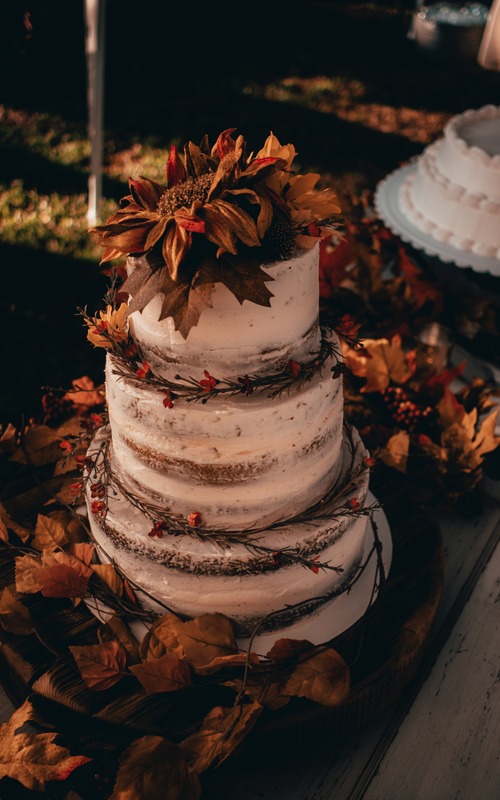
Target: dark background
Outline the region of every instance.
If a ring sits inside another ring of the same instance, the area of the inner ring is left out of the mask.
[[[474,62],[437,59],[421,51],[408,37],[414,2],[223,2],[198,4],[119,0],[106,0],[105,118],[107,163],[123,149],[145,141],[167,150],[172,142],[199,141],[206,132],[213,142],[221,130],[235,126],[253,149],[259,149],[271,129],[283,141],[295,143],[302,171],[317,171],[336,187],[347,214],[353,197],[365,189],[373,190],[379,180],[437,136],[445,119],[455,113],[487,103],[500,104],[500,73],[484,70]],[[87,374],[99,383],[104,354],[87,345],[78,306],[97,307],[106,288],[96,262],[55,256],[35,247],[12,246],[3,241],[0,229],[1,288],[0,293],[1,359],[0,422],[19,424],[22,416],[38,416],[42,386],[69,386],[71,379]],[[87,117],[84,4],[75,0],[4,0],[0,14],[0,105],[10,108],[59,115],[74,132],[86,131]],[[5,184],[22,176],[25,186],[44,191],[86,192],[86,172],[48,162],[14,139],[4,140],[0,152],[0,177]],[[274,85],[289,75],[310,82],[308,93],[293,103],[271,98],[254,87]],[[356,79],[364,84],[363,118],[354,119],[355,98],[346,95]],[[126,183],[108,177],[104,183],[105,196],[117,200],[125,193]],[[315,88],[316,76],[336,76],[335,91]],[[413,111],[404,120],[404,131],[394,127],[394,111],[403,106]],[[340,113],[347,105],[351,110],[350,120]]]

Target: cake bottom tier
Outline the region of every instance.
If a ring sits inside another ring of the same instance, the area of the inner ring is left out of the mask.
[[[107,489],[107,512],[103,515],[92,513],[92,497],[87,497],[91,530],[101,560],[113,563],[140,593],[141,604],[158,615],[171,611],[187,618],[209,613],[222,613],[233,621],[239,639],[254,634],[278,633],[284,636],[326,609],[337,633],[354,623],[368,606],[376,592],[377,570],[373,571],[381,552],[372,519],[378,505],[368,496],[369,470],[366,451],[356,431],[346,428],[343,442],[341,472],[322,500],[298,517],[278,523],[267,529],[238,535],[238,531],[212,532],[194,528],[190,533],[165,531],[154,527],[154,512],[125,491],[109,470],[109,431],[100,431],[88,453],[95,463],[86,486],[107,469],[110,479]],[[350,595],[357,584],[366,586],[363,593],[356,593],[359,610],[354,608]],[[383,558],[386,572],[391,561],[388,546]],[[313,636],[321,638],[322,623]],[[367,573],[373,574],[371,582],[367,580]]]

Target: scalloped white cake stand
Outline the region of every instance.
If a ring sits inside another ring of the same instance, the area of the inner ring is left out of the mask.
[[[374,199],[376,213],[389,229],[403,241],[422,251],[429,256],[437,257],[447,263],[454,263],[457,267],[470,268],[476,272],[489,273],[494,276],[500,276],[500,260],[477,255],[473,253],[458,249],[444,242],[439,241],[426,234],[418,228],[406,217],[401,208],[399,199],[401,188],[407,176],[416,170],[417,166],[416,162],[397,169],[380,181],[376,188]]]

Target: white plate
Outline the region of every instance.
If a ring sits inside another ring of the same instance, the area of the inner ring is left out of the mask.
[[[400,190],[406,177],[415,171],[418,166],[415,162],[394,171],[380,181],[376,188],[374,199],[376,213],[385,223],[392,232],[406,242],[430,256],[438,257],[444,262],[453,263],[459,267],[470,268],[477,272],[490,273],[495,276],[500,276],[500,260],[477,255],[473,253],[458,249],[444,242],[440,242],[426,234],[417,227],[405,216],[400,207],[399,198]]]

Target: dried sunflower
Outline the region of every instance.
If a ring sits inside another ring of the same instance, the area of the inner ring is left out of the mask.
[[[122,289],[132,296],[128,311],[142,310],[157,293],[164,295],[160,319],[171,316],[177,328],[185,337],[209,303],[213,285],[218,282],[224,283],[240,302],[246,299],[261,305],[270,305],[271,292],[265,284],[273,279],[260,266],[267,261],[289,257],[297,246],[312,246],[321,234],[321,230],[310,225],[341,211],[331,200],[331,192],[327,196],[313,189],[319,176],[293,176],[290,169],[296,150],[290,145],[283,148],[272,134],[258,155],[247,155],[246,141],[241,135],[233,140],[233,127],[221,133],[211,149],[206,135],[198,147],[189,141],[181,155],[175,146],[171,147],[166,166],[166,187],[144,177],[129,180],[130,194],[122,199],[120,208],[102,225],[89,230],[105,250],[101,263],[128,254],[131,272]]]

